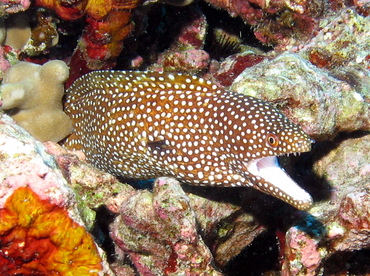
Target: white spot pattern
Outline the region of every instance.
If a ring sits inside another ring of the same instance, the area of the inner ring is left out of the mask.
[[[184,182],[196,185],[248,186],[269,186],[269,184],[245,170],[245,162],[266,156],[273,156],[310,150],[310,141],[300,127],[292,123],[275,108],[259,99],[220,89],[209,81],[201,78],[172,73],[107,71],[96,71],[85,75],[74,82],[67,92],[66,111],[72,118],[75,131],[66,141],[67,147],[84,151],[89,161],[99,168],[116,175],[128,178],[151,178],[165,175],[175,177]],[[281,199],[285,196],[275,189],[263,187],[264,191]]]

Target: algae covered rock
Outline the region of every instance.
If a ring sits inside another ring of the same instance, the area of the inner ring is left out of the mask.
[[[294,122],[302,126],[306,133],[315,139],[320,140],[333,138],[340,132],[346,131],[350,132],[358,130],[366,130],[370,129],[370,115],[369,90],[362,90],[358,91],[347,83],[332,76],[325,70],[318,68],[297,54],[286,52],[270,61],[266,60],[252,67],[246,69],[236,78],[231,87],[231,89],[244,94],[257,97],[275,104],[282,112]],[[370,79],[368,72],[363,79]]]
[[[311,216],[306,218],[305,228],[300,225],[294,225],[285,233],[286,243],[284,254],[282,275],[364,275],[361,273],[368,270],[368,249],[370,245],[370,223],[369,216],[370,192],[370,135],[365,132],[355,137],[344,137],[336,138],[332,143],[322,142],[313,149],[313,172],[317,175],[313,179],[318,187],[320,181],[326,183],[314,192],[316,198],[319,199],[310,211]]]

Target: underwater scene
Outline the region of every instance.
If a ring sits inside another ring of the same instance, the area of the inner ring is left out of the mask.
[[[0,0],[0,275],[9,276],[90,275],[113,276],[363,276],[370,274],[370,0]]]

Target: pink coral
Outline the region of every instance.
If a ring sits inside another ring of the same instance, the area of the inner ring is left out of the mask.
[[[265,56],[261,54],[244,53],[232,55],[227,58],[221,63],[218,71],[214,74],[214,78],[223,86],[230,86],[236,77],[246,69],[246,68],[251,67],[257,64],[265,59]]]
[[[6,58],[6,54],[3,47],[0,47],[0,78],[2,78],[2,76],[3,72],[7,70],[10,66],[10,64],[8,60]]]

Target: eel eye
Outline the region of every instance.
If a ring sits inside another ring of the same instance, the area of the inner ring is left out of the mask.
[[[278,139],[277,135],[276,135],[272,133],[268,133],[266,137],[266,144],[271,147],[277,147],[279,143],[279,139]]]

